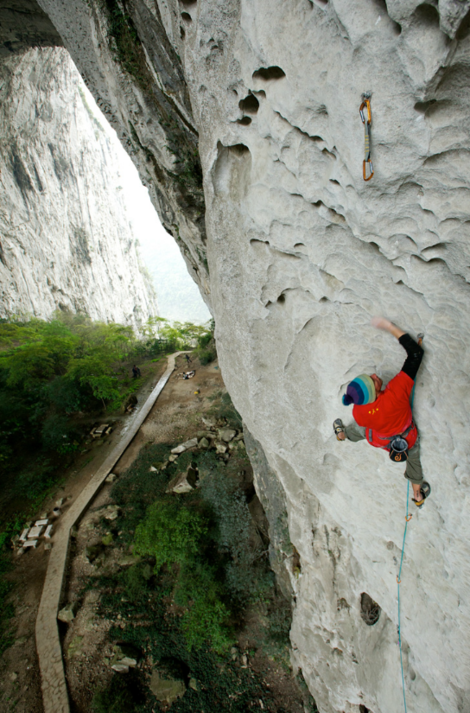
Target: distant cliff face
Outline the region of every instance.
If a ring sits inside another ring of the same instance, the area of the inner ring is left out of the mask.
[[[455,0],[423,3],[415,0],[131,0],[125,1],[40,0],[86,80],[131,151],[166,224],[172,227],[215,314],[219,355],[226,384],[253,438],[248,440],[257,475],[257,487],[269,515],[283,587],[289,578],[294,595],[293,662],[301,668],[322,713],[400,713],[403,709],[397,629],[397,574],[401,555],[406,489],[401,467],[365,443],[336,443],[331,426],[334,417],[351,418],[339,399],[346,383],[358,373],[377,371],[388,381],[400,368],[405,354],[395,340],[370,328],[370,316],[383,313],[414,334],[424,331],[425,358],[417,382],[415,414],[420,429],[423,468],[433,488],[432,499],[409,522],[401,589],[404,676],[409,710],[419,713],[461,713],[470,709],[470,664],[467,645],[470,629],[470,522],[466,505],[469,496],[470,332],[468,325],[470,267],[470,182],[467,163],[470,150],[470,2]],[[358,110],[363,92],[372,92],[372,156],[376,175],[367,184],[362,178],[364,137]],[[197,140],[203,169],[207,236],[203,229],[198,163],[190,159]]]
[[[31,315],[48,318],[55,309],[86,312],[94,319],[112,320],[135,326],[157,312],[156,301],[139,267],[136,243],[119,189],[119,166],[115,148],[87,104],[83,83],[66,50],[45,48],[14,55],[0,62],[0,315],[6,317],[16,314]]]

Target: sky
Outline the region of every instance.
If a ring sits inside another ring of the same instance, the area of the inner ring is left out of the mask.
[[[196,284],[189,275],[184,261],[173,237],[166,232],[151,202],[147,188],[142,185],[136,168],[120,142],[115,131],[108,123],[88,89],[83,83],[83,89],[91,109],[111,140],[118,156],[121,167],[120,174],[117,178],[117,190],[121,190],[125,201],[134,234],[138,240],[138,250],[143,264],[151,275],[156,293],[160,316],[173,321],[188,321],[202,325],[212,318]]]

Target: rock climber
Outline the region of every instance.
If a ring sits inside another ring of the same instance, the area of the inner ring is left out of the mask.
[[[416,375],[424,353],[422,348],[411,336],[383,317],[374,317],[371,323],[375,327],[391,333],[406,350],[407,357],[401,370],[382,391],[383,381],[377,374],[362,374],[350,382],[342,399],[344,405],[353,404],[353,417],[355,422],[345,427],[339,418],[332,423],[338,440],[343,441],[347,439],[353,442],[365,439],[373,446],[389,451],[393,460],[400,462],[406,461],[405,477],[410,480],[413,490],[413,500],[420,508],[430,493],[430,486],[423,478],[420,456],[419,438],[417,429],[413,419],[410,401]],[[398,450],[394,450],[395,443]]]

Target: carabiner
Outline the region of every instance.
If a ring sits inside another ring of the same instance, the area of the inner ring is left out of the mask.
[[[374,174],[373,166],[372,162],[369,157],[369,160],[364,160],[363,163],[363,177],[364,181],[367,181],[371,180],[371,179]],[[368,178],[367,175],[367,165],[369,166],[369,170],[370,172]]]
[[[367,121],[369,125],[371,122],[371,111],[370,100],[369,98],[365,98],[362,103],[359,109],[360,116],[363,124],[366,120],[363,111],[366,106],[367,108]]]
[[[370,148],[371,138],[371,121],[372,117],[371,115],[370,94],[364,94],[362,97],[362,102],[359,110],[360,116],[364,126],[364,150],[363,173],[363,177],[364,181],[370,181],[374,174],[373,165],[371,159],[371,152]],[[367,117],[365,114],[364,109],[367,109]],[[367,174],[369,169],[369,176]]]

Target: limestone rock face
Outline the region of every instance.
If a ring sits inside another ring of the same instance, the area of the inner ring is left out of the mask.
[[[358,373],[377,371],[388,381],[401,367],[404,351],[390,336],[371,329],[370,316],[382,313],[415,335],[423,330],[426,355],[417,380],[415,415],[420,429],[423,467],[433,489],[432,497],[409,523],[401,586],[403,661],[408,710],[418,713],[459,713],[470,709],[470,605],[468,416],[470,411],[469,371],[470,187],[468,164],[470,145],[470,43],[469,2],[456,0],[422,3],[417,0],[190,0],[130,0],[122,5],[138,37],[139,66],[119,54],[120,38],[107,37],[112,28],[101,3],[76,0],[40,0],[91,88],[132,146],[141,175],[151,181],[154,200],[174,235],[181,236],[203,289],[208,291],[206,265],[210,271],[210,299],[215,316],[218,352],[226,384],[250,434],[252,460],[261,467],[256,480],[282,560],[275,565],[294,592],[293,661],[302,671],[321,713],[398,713],[403,710],[397,628],[397,585],[406,507],[402,468],[365,443],[337,443],[331,428],[334,417],[351,418],[339,399],[347,382]],[[168,131],[161,109],[152,109],[151,91],[176,119],[183,166],[193,127],[197,127],[205,193],[207,246],[201,236],[200,202],[188,207],[179,191],[186,169],[176,178],[175,156],[163,147]],[[362,92],[372,92],[372,153],[375,175],[367,184],[362,177],[364,133],[358,111]],[[146,66],[144,83],[136,67]]]
[[[115,149],[109,136],[94,116],[87,102],[84,85],[66,50],[43,48],[13,55],[0,63],[0,184],[0,317],[18,314],[49,318],[55,309],[86,312],[94,319],[112,320],[136,326],[158,311],[156,302],[139,267],[136,242],[119,189],[119,165]]]

